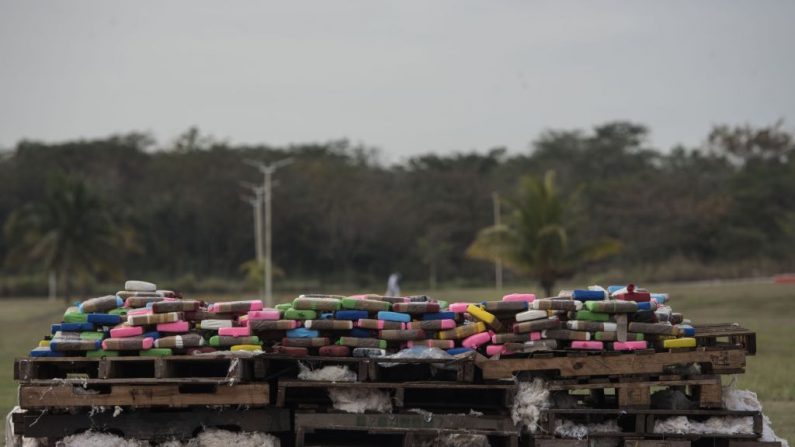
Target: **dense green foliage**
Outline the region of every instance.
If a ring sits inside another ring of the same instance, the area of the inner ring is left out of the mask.
[[[621,242],[624,251],[592,269],[644,277],[705,276],[704,266],[728,266],[723,274],[742,275],[792,269],[795,244],[795,141],[779,124],[765,129],[719,127],[712,130],[703,147],[659,151],[648,146],[648,129],[638,124],[619,122],[599,126],[590,131],[549,131],[539,136],[526,153],[510,153],[498,148],[486,152],[417,156],[397,165],[380,164],[377,151],[343,141],[282,147],[232,145],[188,132],[173,143],[159,146],[148,135],[136,134],[52,144],[24,141],[0,159],[0,220],[5,224],[14,211],[44,201],[59,177],[81,178],[105,206],[115,225],[132,228],[137,250],[113,250],[127,276],[154,278],[245,278],[241,265],[254,257],[251,205],[241,199],[241,181],[258,182],[262,178],[244,159],[273,160],[292,155],[297,161],[276,174],[279,184],[274,193],[274,262],[285,274],[275,287],[306,280],[363,285],[380,284],[391,271],[400,271],[408,282],[428,281],[430,271],[442,281],[485,283],[493,277],[491,265],[464,256],[479,230],[492,224],[491,192],[515,199],[520,177],[555,170],[560,193],[567,197],[578,190],[576,212],[566,218],[578,220],[577,231],[570,236],[574,247],[607,237]],[[0,242],[5,277],[43,271],[40,264],[21,262],[8,254],[20,241],[8,232]]]
[[[521,177],[516,197],[506,200],[509,210],[504,222],[482,229],[466,252],[469,256],[494,262],[501,261],[505,266],[521,275],[536,278],[545,291],[545,296],[553,296],[553,288],[558,279],[571,277],[588,263],[598,261],[619,252],[621,247],[619,241],[605,238],[593,241],[578,240],[575,236],[578,226],[584,220],[579,218],[582,210],[572,205],[575,197],[562,198],[555,187],[555,171],[547,171],[542,179],[529,175]]]

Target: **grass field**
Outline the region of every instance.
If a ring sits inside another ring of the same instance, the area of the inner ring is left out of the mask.
[[[744,326],[757,332],[758,354],[748,360],[747,373],[737,377],[737,386],[757,392],[777,434],[791,441],[795,441],[795,341],[795,286],[768,284],[732,284],[717,284],[660,285],[649,288],[655,291],[668,291],[671,295],[673,308],[695,322],[739,322]],[[0,373],[0,410],[5,415],[16,403],[16,385],[13,379],[12,362],[15,357],[24,356],[48,330],[50,323],[58,320],[64,309],[63,302],[51,303],[41,299],[5,299],[0,302],[3,310],[0,314],[0,354],[4,360]],[[472,301],[497,298],[497,293],[488,289],[458,289],[454,290],[440,290],[432,295],[436,298],[459,301]],[[292,296],[280,296],[280,301],[287,301]],[[528,288],[509,287],[510,290],[528,290]],[[207,300],[219,298],[202,297]]]

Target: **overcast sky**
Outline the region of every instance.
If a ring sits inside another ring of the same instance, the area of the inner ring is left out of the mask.
[[[698,144],[715,123],[767,124],[784,117],[788,128],[795,129],[795,1],[614,1],[610,2],[452,1],[319,1],[315,2],[205,1],[0,1],[0,147],[10,147],[22,138],[52,141],[138,130],[151,132],[163,143],[192,125],[230,142],[279,144],[346,138],[381,148],[389,161],[427,151],[446,152],[505,146],[515,152],[527,150],[529,143],[545,128],[586,128],[609,120],[629,119],[650,125],[653,145],[665,149],[677,143]]]

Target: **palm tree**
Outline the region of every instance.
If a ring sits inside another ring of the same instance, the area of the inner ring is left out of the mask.
[[[63,295],[66,300],[70,299],[72,285],[77,282],[83,282],[92,275],[106,275],[115,279],[121,276],[121,258],[133,245],[133,233],[129,226],[117,223],[100,198],[90,190],[83,180],[59,178],[51,184],[43,201],[28,204],[12,212],[4,228],[6,237],[13,244],[6,260],[10,264],[40,266],[51,277],[50,286],[54,288],[54,278],[59,278],[63,288]],[[56,292],[51,289],[51,297]]]
[[[560,197],[555,188],[555,171],[547,171],[542,180],[528,175],[520,180],[517,198],[506,200],[511,211],[504,224],[488,227],[480,231],[466,252],[469,257],[493,262],[500,258],[506,267],[520,274],[528,275],[538,279],[547,296],[552,296],[553,287],[558,279],[571,276],[586,263],[598,260],[620,251],[620,244],[611,238],[575,246],[571,237],[575,223],[567,214],[577,193],[567,198]]]

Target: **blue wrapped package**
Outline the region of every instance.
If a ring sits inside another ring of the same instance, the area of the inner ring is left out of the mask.
[[[315,338],[319,337],[319,331],[305,328],[298,328],[286,331],[286,338]]]
[[[682,336],[686,337],[690,337],[694,336],[696,332],[694,327],[689,325],[681,324],[677,325],[676,326],[676,327],[682,330]]]
[[[608,293],[612,295],[613,293],[626,287],[625,285],[611,285],[607,287]]]
[[[572,292],[572,299],[580,301],[588,301],[605,300],[605,293],[600,290],[583,290],[579,289]]]
[[[98,325],[109,326],[113,326],[118,324],[122,322],[122,318],[120,315],[108,314],[97,313],[87,314],[87,321]]]
[[[52,351],[49,347],[38,347],[30,351],[30,357],[58,357],[60,354],[57,352]]]
[[[442,320],[449,319],[456,320],[456,312],[436,312],[434,313],[427,313],[422,315],[422,320]]]
[[[411,315],[407,313],[394,312],[388,311],[379,311],[377,315],[377,319],[386,321],[407,322],[411,322]]]
[[[161,338],[160,332],[156,331],[150,331],[142,334],[140,337],[145,338],[151,338],[154,340]]]
[[[351,328],[349,335],[350,337],[363,338],[371,338],[374,336],[374,332],[370,330],[361,328],[353,328],[352,330]]]
[[[340,310],[335,313],[335,319],[344,320],[352,320],[367,319],[369,315],[368,311],[360,310]]]
[[[659,305],[662,305],[666,303],[669,299],[669,297],[667,293],[651,293],[651,298],[655,300]]]
[[[326,320],[334,319],[334,313],[332,312],[320,312],[317,319]]]
[[[471,352],[473,352],[473,350],[469,348],[463,347],[456,347],[458,348],[454,348],[446,350],[447,353],[451,355],[456,355]]]
[[[51,324],[51,333],[54,334],[59,331],[66,332],[76,332],[91,331],[95,330],[94,324],[87,322],[85,323],[69,323]]]

